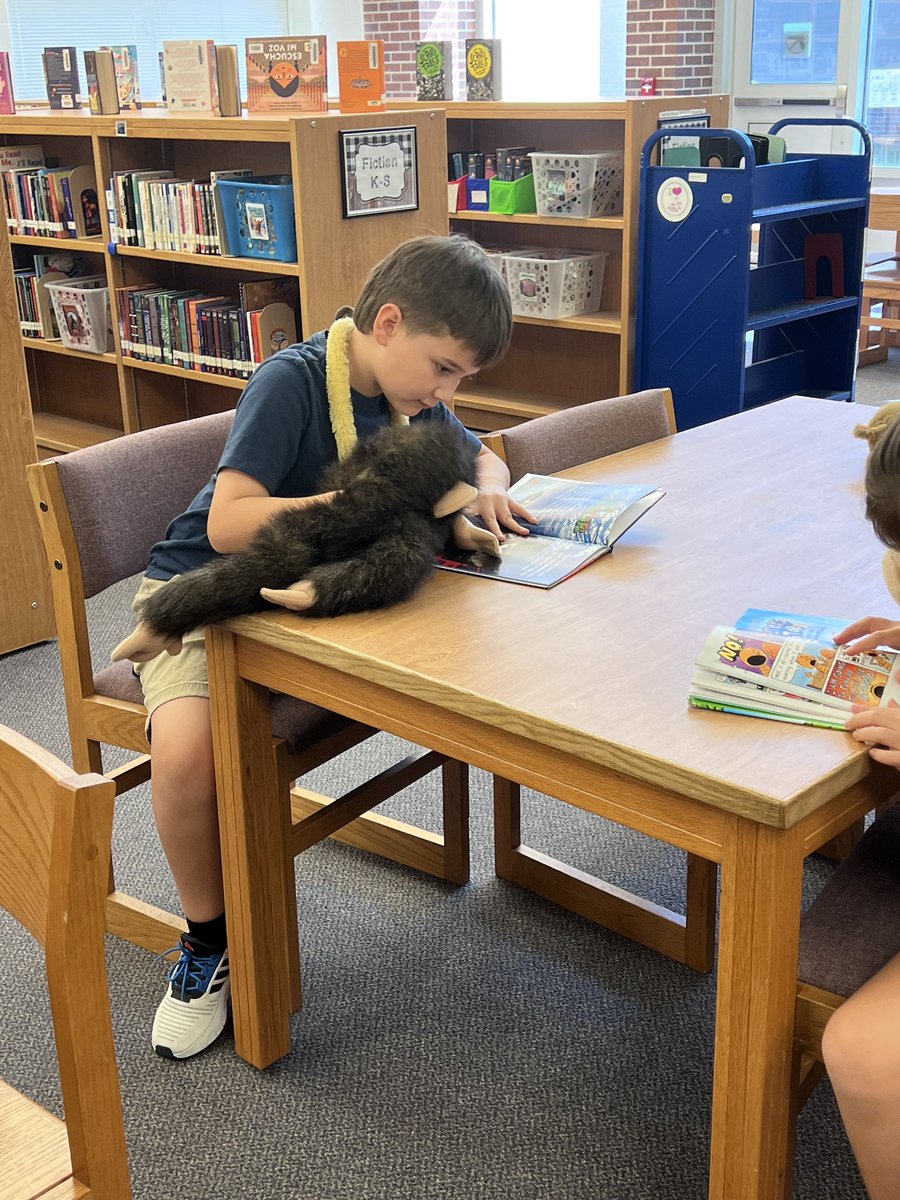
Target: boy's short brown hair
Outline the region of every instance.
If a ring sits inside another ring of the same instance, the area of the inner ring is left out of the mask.
[[[867,463],[865,478],[866,504],[866,515],[880,541],[892,550],[900,550],[900,416],[893,420],[872,449]]]
[[[455,235],[450,237],[426,236],[402,243],[372,269],[354,309],[354,321],[360,332],[371,333],[377,312],[386,303],[398,305],[411,332],[440,337],[449,336],[464,344],[474,354],[478,367],[487,367],[498,361],[508,348],[512,330],[512,313],[507,285],[478,244],[465,237]]]

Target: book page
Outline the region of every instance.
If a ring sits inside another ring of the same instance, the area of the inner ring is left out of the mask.
[[[607,552],[606,548],[584,543],[535,535],[519,536],[508,534],[505,542],[501,544],[499,558],[484,553],[455,550],[448,551],[436,557],[435,565],[442,569],[546,588],[560,582],[591,561]]]
[[[741,678],[749,678],[780,691],[809,697],[849,712],[854,704],[880,705],[900,692],[900,685],[890,677],[897,664],[897,652],[880,650],[868,653],[850,655],[834,644],[797,637],[778,637],[718,626],[707,641],[697,660],[697,666]]]
[[[608,546],[664,494],[647,485],[608,485],[530,474],[526,474],[509,489],[509,494],[539,519],[532,532],[540,535]]]

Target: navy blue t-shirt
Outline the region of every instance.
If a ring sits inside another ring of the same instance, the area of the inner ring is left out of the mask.
[[[326,333],[322,332],[287,348],[265,361],[252,376],[237,405],[234,422],[218,467],[239,470],[261,483],[272,496],[285,498],[315,495],[324,490],[320,483],[324,469],[338,459],[337,448],[330,421],[325,378]],[[152,548],[146,576],[164,580],[196,568],[218,555],[208,540],[207,523],[215,485],[215,474],[186,510],[170,524],[163,539]],[[352,390],[351,396],[358,438],[364,439],[391,421],[391,410],[384,396],[366,397]],[[452,423],[480,449],[480,440],[462,426],[442,403],[411,418]]]

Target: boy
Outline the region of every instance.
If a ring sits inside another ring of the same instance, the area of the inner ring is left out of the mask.
[[[504,463],[461,426],[445,406],[464,377],[499,360],[507,348],[513,327],[507,286],[478,245],[463,238],[424,237],[402,244],[372,270],[352,316],[265,361],[251,378],[238,404],[233,427],[214,477],[155,547],[134,604],[136,610],[151,591],[216,555],[244,549],[260,526],[281,509],[327,503],[331,496],[316,489],[323,468],[385,423],[406,419],[443,421],[480,446],[477,464],[478,510],[486,525],[503,540],[502,527],[525,534],[515,517],[530,515],[505,494],[510,479]],[[162,655],[139,667],[152,736],[152,793],[157,826],[188,924],[153,1024],[151,1042],[163,1057],[188,1058],[208,1046],[223,1030],[230,988],[205,654],[202,630],[186,636],[179,656]]]
[[[828,1022],[823,1038],[823,1055],[857,1162],[872,1200],[892,1200],[900,1194],[900,971],[898,954],[847,1000]],[[887,551],[884,561],[884,576],[895,600],[900,601],[900,419],[895,417],[883,430],[872,448],[866,468],[866,514]],[[846,724],[855,739],[868,744],[871,758],[900,769],[900,705],[875,709],[858,706]],[[867,617],[849,626],[834,639],[854,651],[867,651],[883,645],[900,650],[900,624],[896,619]]]

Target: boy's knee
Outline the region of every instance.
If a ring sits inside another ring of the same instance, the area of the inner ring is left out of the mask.
[[[835,1012],[826,1025],[822,1040],[822,1057],[836,1094],[861,1098],[882,1096],[886,1090],[896,1093],[900,1079],[900,1041],[884,1037],[878,1022],[868,1019],[864,1010],[849,1002]]]

